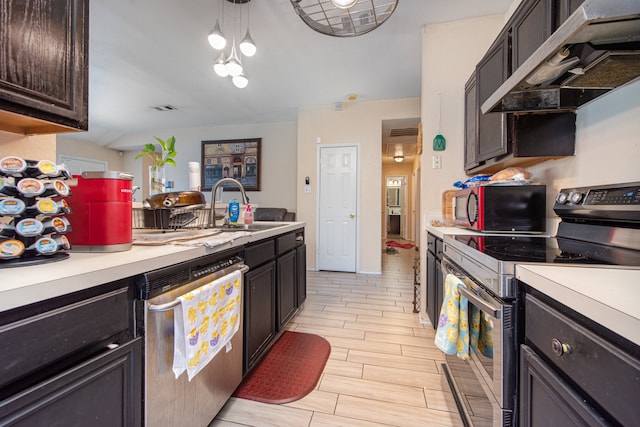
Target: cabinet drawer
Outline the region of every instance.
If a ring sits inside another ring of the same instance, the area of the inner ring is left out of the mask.
[[[0,400],[0,425],[10,425],[16,427],[41,426],[77,426],[110,427],[141,426],[142,399],[141,372],[142,337],[140,337],[114,349],[107,350],[60,373],[4,400]]]
[[[266,262],[275,258],[275,244],[274,240],[269,240],[267,241],[258,243],[254,245],[250,246],[245,249],[245,262],[248,267],[254,268],[265,263]]]
[[[442,259],[443,255],[443,240],[438,238],[437,238],[435,242],[435,254],[438,259]]]
[[[295,231],[287,234],[280,236],[276,238],[276,252],[278,256],[292,249],[296,246],[296,238]]]
[[[121,288],[111,292],[4,325],[0,329],[0,387],[30,373],[82,351],[90,351],[95,344],[101,343],[130,328],[132,307],[129,301],[128,288]]]
[[[427,250],[435,254],[436,248],[435,246],[436,244],[437,237],[434,235],[430,233],[428,233],[427,238]]]
[[[555,367],[593,399],[597,404],[606,409],[621,425],[636,425],[639,414],[638,405],[634,403],[640,393],[640,362],[618,347],[587,329],[575,321],[527,293],[525,305],[525,336],[527,341]],[[561,351],[563,345],[568,346],[565,352]]]

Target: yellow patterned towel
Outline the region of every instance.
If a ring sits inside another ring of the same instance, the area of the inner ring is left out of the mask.
[[[471,303],[470,334],[470,345],[472,350],[477,354],[478,350],[484,357],[493,358],[493,322],[489,316],[484,313],[474,305]]]
[[[442,306],[435,338],[435,345],[446,354],[454,354],[463,359],[469,359],[469,346],[468,303],[467,299],[459,293],[459,287],[466,287],[462,281],[452,274],[448,274],[445,279],[445,293]]]
[[[189,381],[225,346],[230,351],[230,341],[239,328],[241,308],[241,271],[236,271],[187,293],[179,298],[180,303],[174,310],[174,353],[173,370],[177,379],[186,369]]]

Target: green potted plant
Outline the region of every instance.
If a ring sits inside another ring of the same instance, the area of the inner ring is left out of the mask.
[[[165,165],[177,166],[174,159],[177,154],[175,150],[175,137],[171,136],[167,140],[163,140],[155,136],[154,137],[161,147],[161,152],[156,152],[156,144],[152,143],[145,144],[142,151],[134,158],[148,157],[152,160],[152,164],[149,168],[149,176],[150,182],[149,195],[165,192]]]

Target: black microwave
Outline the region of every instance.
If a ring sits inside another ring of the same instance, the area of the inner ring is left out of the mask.
[[[544,233],[546,229],[546,185],[506,185],[490,184],[465,189],[457,191],[455,197],[454,220],[456,225],[484,232]]]

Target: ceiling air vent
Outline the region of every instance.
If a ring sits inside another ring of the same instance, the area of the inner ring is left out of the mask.
[[[153,108],[159,111],[172,111],[177,110],[177,108],[171,105],[163,105],[159,106],[154,106]]]
[[[418,134],[418,128],[400,128],[398,129],[391,129],[389,135],[391,137],[400,137],[413,136],[417,136]]]

